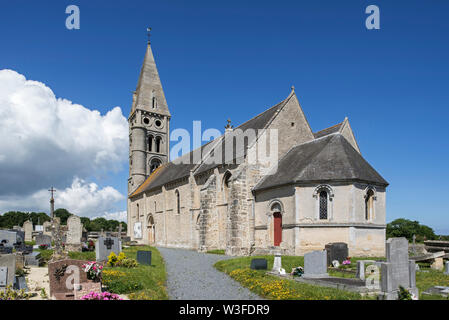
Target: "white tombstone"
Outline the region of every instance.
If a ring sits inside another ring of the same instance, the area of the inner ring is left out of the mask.
[[[449,275],[449,261],[446,261],[445,264],[445,269],[444,273],[445,275]]]
[[[72,215],[68,218],[67,223],[67,227],[66,246],[66,250],[69,251],[82,251],[81,243],[82,231],[83,227],[81,222],[80,217],[79,217],[75,215]]]
[[[25,241],[27,242],[31,242],[32,240],[33,227],[33,223],[29,220],[24,222],[23,226],[25,234]]]
[[[281,254],[277,252],[275,255],[274,260],[273,267],[272,271],[277,273],[280,274],[285,274],[285,270],[283,268],[282,270],[282,265]]]

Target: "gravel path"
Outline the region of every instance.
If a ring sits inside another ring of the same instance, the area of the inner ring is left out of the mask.
[[[252,293],[227,275],[215,269],[213,266],[217,261],[233,258],[228,256],[202,253],[190,250],[166,248],[158,248],[164,259],[166,264],[167,276],[167,288],[170,299],[175,300],[179,299],[188,300],[248,300],[261,299],[256,294]]]

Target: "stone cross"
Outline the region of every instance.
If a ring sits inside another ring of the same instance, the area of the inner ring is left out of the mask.
[[[56,190],[52,187],[47,191],[50,191],[51,195],[50,204],[50,217],[53,218],[54,218],[54,192],[56,192]]]
[[[113,240],[109,238],[108,237],[105,241],[104,239],[104,244],[109,251],[111,249],[113,244],[114,244],[114,240]]]

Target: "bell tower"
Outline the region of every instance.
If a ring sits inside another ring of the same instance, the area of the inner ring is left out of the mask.
[[[128,194],[134,192],[146,179],[151,173],[161,165],[169,161],[169,134],[170,114],[161,83],[149,40],[148,41],[147,48],[140,74],[136,90],[133,94],[133,101],[130,115],[128,119],[129,125],[129,165]]]

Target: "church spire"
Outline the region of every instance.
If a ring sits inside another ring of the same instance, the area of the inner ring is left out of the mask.
[[[137,108],[140,109],[170,117],[170,114],[161,83],[156,65],[150,43],[149,38],[148,39],[147,49],[141,70],[136,90],[134,94],[132,107],[131,110],[131,115]]]

